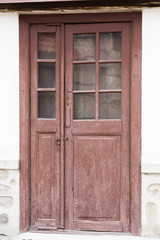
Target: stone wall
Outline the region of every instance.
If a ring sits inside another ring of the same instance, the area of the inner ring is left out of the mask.
[[[9,235],[17,235],[19,232],[19,170],[7,170],[1,169],[0,172],[0,234]]]
[[[142,234],[143,236],[160,237],[160,174],[152,173],[143,173],[142,176]]]

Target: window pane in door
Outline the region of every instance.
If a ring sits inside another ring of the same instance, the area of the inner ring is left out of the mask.
[[[95,94],[74,94],[74,119],[95,119]]]
[[[100,33],[100,59],[103,60],[117,60],[121,59],[121,33],[119,32],[116,32],[112,33]]]
[[[100,90],[111,89],[121,89],[121,63],[111,63],[107,64],[103,63],[105,64],[100,64],[100,72],[99,76],[100,80]]]
[[[75,64],[74,67],[74,90],[94,90],[95,88],[95,64]]]
[[[55,92],[39,92],[38,95],[38,118],[55,118]]]
[[[55,33],[38,33],[38,58],[41,59],[55,59],[56,43],[56,38]]]
[[[75,61],[88,60],[95,60],[95,50],[96,34],[74,34],[74,59]]]
[[[55,63],[38,63],[38,87],[41,88],[55,88]]]
[[[100,107],[99,105],[100,111],[100,119],[121,119],[121,93],[100,93]]]

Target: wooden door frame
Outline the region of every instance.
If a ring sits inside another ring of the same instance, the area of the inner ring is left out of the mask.
[[[131,227],[130,232],[134,235],[141,235],[141,78],[142,44],[142,20],[141,13],[109,13],[99,14],[94,13],[90,14],[70,14],[59,15],[61,14],[53,15],[20,15],[19,20],[19,55],[20,63],[19,61],[20,87],[20,232],[28,231],[30,224],[30,150],[30,95],[30,32],[31,24],[48,24],[46,25],[62,24],[61,38],[63,42],[64,27],[64,23],[87,23],[116,22],[129,22],[131,27],[131,52],[130,56],[131,60],[130,89],[130,184],[131,188],[130,195],[130,202],[131,206],[130,213],[130,217]],[[62,49],[61,54],[63,61],[61,65],[61,70],[62,90],[64,87],[64,49]],[[64,108],[64,99],[62,99],[62,105]],[[64,183],[63,176],[61,179],[63,185]],[[62,205],[64,204],[64,200],[62,198]]]

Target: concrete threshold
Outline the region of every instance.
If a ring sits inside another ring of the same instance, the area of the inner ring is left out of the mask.
[[[139,236],[133,236],[129,234],[115,233],[94,232],[79,232],[66,231],[62,232],[49,232],[45,233],[29,232],[23,233],[17,236],[4,236],[0,235],[0,240],[154,240],[158,239],[157,240],[160,238],[143,237]]]

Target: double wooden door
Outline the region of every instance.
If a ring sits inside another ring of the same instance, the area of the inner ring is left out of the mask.
[[[130,67],[129,50],[129,23],[102,23],[100,24],[86,24],[38,25],[33,25],[31,29],[31,228],[42,229],[64,229],[106,231],[130,231],[130,221],[129,216],[130,206],[129,191],[130,187],[129,178],[129,115],[130,111],[129,82]]]

